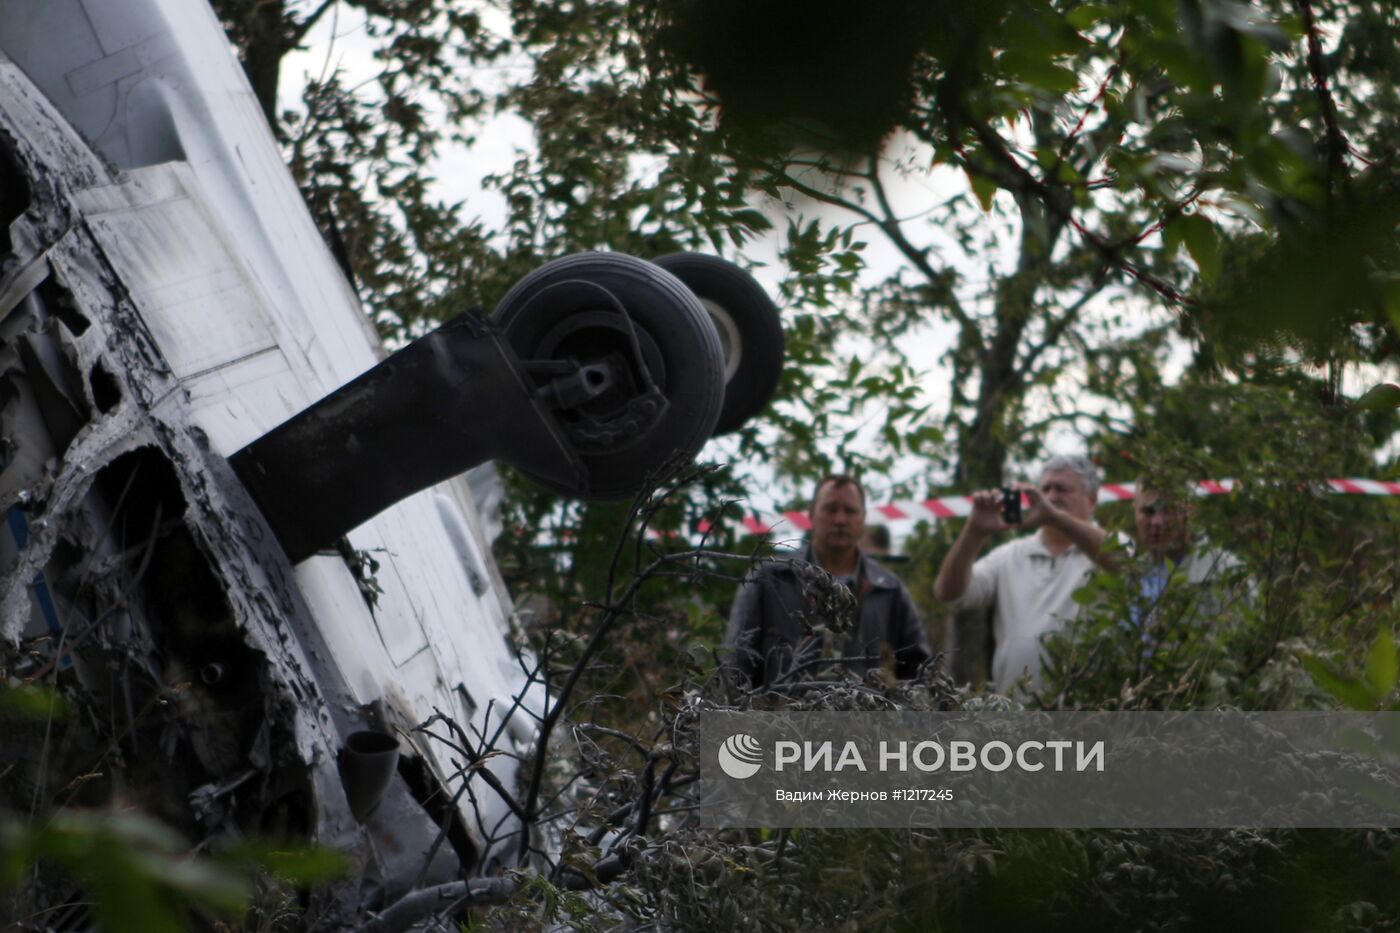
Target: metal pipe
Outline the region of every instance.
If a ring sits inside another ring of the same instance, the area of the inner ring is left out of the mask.
[[[398,740],[388,733],[369,731],[357,731],[349,735],[338,756],[338,768],[352,815],[361,823],[366,822],[382,800],[396,771],[399,754]]]

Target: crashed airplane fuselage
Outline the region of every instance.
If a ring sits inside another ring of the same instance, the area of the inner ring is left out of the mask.
[[[462,470],[499,457],[561,492],[623,496],[674,454],[692,455],[716,428],[731,429],[764,404],[776,380],[782,333],[762,291],[708,257],[670,257],[659,265],[603,254],[565,259],[520,282],[490,321],[472,312],[393,355],[386,354],[303,203],[216,18],[203,0],[12,0],[0,5],[0,407],[3,416],[0,629],[8,680],[52,682],[74,709],[52,742],[20,727],[6,735],[4,790],[13,808],[134,800],[199,838],[267,834],[315,839],[354,854],[361,871],[351,909],[386,901],[411,885],[492,871],[519,847],[519,823],[490,783],[510,787],[549,698],[512,642],[510,606]],[[505,753],[474,764],[412,729],[438,712]]]

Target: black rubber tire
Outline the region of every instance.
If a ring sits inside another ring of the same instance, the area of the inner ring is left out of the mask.
[[[636,326],[652,376],[669,405],[652,429],[611,449],[579,454],[589,474],[587,490],[569,489],[526,472],[534,480],[567,496],[597,499],[622,499],[633,495],[664,463],[676,456],[691,460],[712,434],[724,399],[723,352],[710,316],[696,296],[672,274],[651,263],[622,253],[578,253],[545,264],[518,281],[501,300],[493,316],[521,360],[537,359],[547,339],[573,315],[614,310],[597,286],[604,288],[621,303]]]
[[[697,253],[675,253],[656,258],[654,262],[674,275],[699,297],[714,320],[725,355],[726,377],[724,402],[715,429],[715,435],[733,432],[766,407],[778,387],[783,368],[785,343],[778,309],[765,290],[750,273],[733,263],[715,256]]]

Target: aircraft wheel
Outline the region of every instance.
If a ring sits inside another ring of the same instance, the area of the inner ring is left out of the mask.
[[[605,499],[627,498],[671,457],[693,458],[713,432],[724,398],[724,358],[716,328],[701,301],[669,271],[634,257],[615,253],[580,253],[552,261],[522,278],[503,298],[493,315],[537,387],[552,399],[563,430],[589,473],[587,489],[566,488],[532,475],[539,482],[566,495]]]
[[[745,269],[719,257],[696,253],[674,253],[657,258],[654,262],[674,275],[699,297],[715,324],[724,351],[725,385],[724,402],[715,429],[717,435],[735,431],[766,406],[776,390],[782,373],[784,354],[784,339],[778,309],[762,286]]]

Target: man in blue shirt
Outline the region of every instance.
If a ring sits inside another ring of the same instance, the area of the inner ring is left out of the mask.
[[[1138,598],[1130,607],[1130,625],[1141,633],[1146,655],[1150,655],[1160,637],[1158,611],[1170,586],[1183,585],[1191,588],[1183,619],[1193,624],[1203,624],[1218,615],[1227,603],[1227,594],[1220,588],[1240,562],[1229,552],[1210,547],[1203,541],[1193,541],[1191,533],[1193,504],[1185,492],[1169,495],[1140,482],[1133,502],[1138,556],[1146,562],[1138,581]]]

